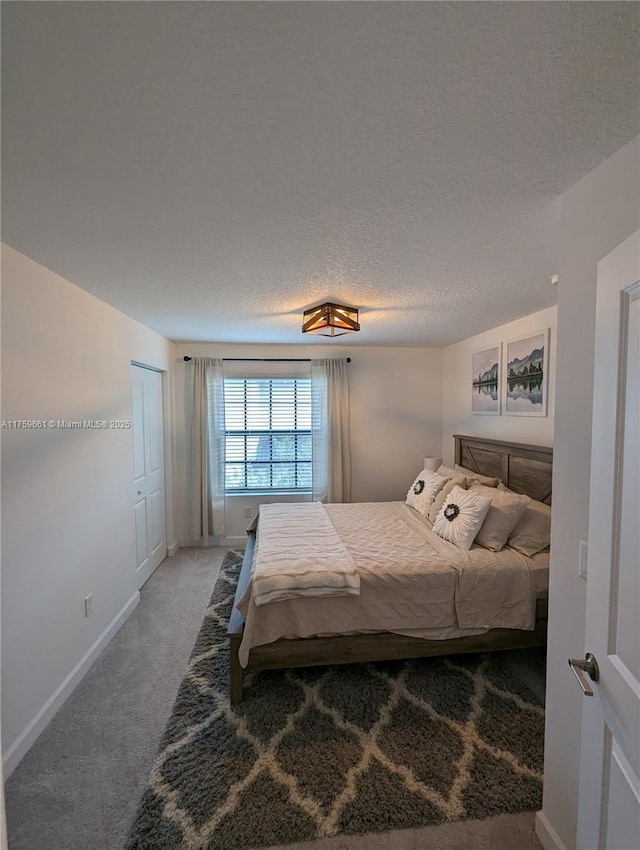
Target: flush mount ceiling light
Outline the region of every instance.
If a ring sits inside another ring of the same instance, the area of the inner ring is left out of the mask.
[[[331,303],[326,303],[304,311],[303,317],[302,332],[334,337],[361,330],[358,320],[358,309]]]

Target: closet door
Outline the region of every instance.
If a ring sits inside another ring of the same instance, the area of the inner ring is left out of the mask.
[[[133,471],[133,501],[135,522],[137,587],[141,587],[166,556],[166,529],[164,473],[164,442],[162,376],[159,372],[132,364],[131,371],[132,391]]]

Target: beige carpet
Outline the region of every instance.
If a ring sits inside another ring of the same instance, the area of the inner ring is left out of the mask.
[[[514,815],[503,815],[480,821],[465,821],[418,829],[400,830],[391,832],[348,837],[342,836],[310,842],[274,846],[267,850],[541,850],[542,846],[534,833],[534,813],[525,813]]]

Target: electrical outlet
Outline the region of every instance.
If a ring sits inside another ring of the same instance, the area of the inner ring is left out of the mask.
[[[579,576],[585,580],[587,579],[588,559],[588,547],[587,542],[580,540],[579,549]]]
[[[244,517],[248,519],[252,518],[252,509],[249,505],[244,508]]]
[[[93,594],[91,593],[85,597],[84,602],[85,613],[85,617],[89,617],[92,613],[93,601]]]

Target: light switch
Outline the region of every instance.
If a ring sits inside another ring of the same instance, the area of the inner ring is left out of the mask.
[[[587,579],[588,559],[588,547],[587,542],[581,540],[579,546],[579,576],[585,580]]]

